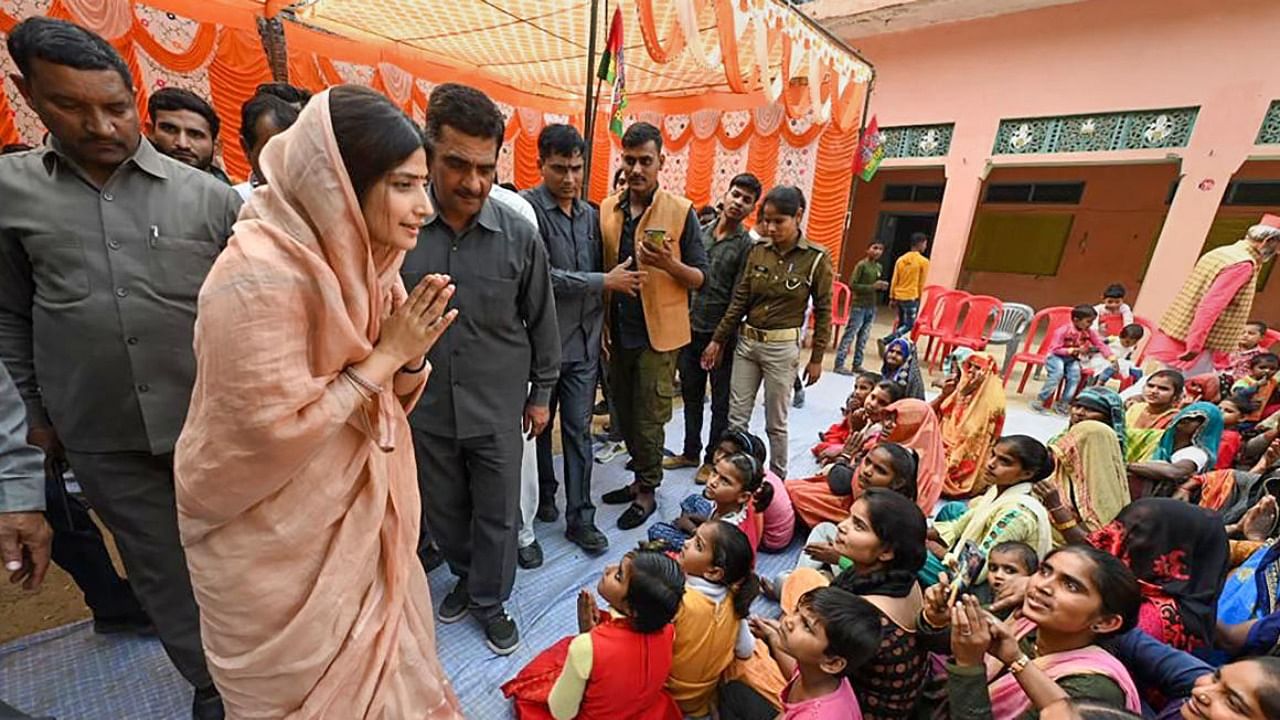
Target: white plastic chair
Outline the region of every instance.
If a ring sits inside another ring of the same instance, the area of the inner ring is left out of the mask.
[[[1002,370],[1007,375],[1008,369],[1013,357],[1016,353],[1015,349],[1020,345],[1031,321],[1035,313],[1034,309],[1027,305],[1016,303],[1004,303],[1002,313],[988,342],[988,346],[995,345],[1005,345],[1005,359]]]

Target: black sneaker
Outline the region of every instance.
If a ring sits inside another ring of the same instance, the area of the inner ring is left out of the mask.
[[[484,622],[484,629],[487,647],[495,654],[501,656],[509,655],[518,649],[520,645],[519,632],[513,620],[508,616],[504,610],[500,609]]]
[[[588,524],[576,527],[572,527],[566,530],[565,537],[590,555],[595,556],[604,553],[609,547],[608,539],[601,531],[592,524]]]
[[[192,720],[224,720],[225,712],[220,695],[215,687],[210,687],[196,689],[193,699],[192,710]]]
[[[450,624],[459,621],[467,615],[470,603],[470,599],[465,580],[459,580],[451,592],[445,598],[438,609],[438,620],[444,624]]]
[[[521,569],[534,569],[542,566],[544,560],[543,556],[543,552],[536,538],[530,545],[518,549],[518,564]]]

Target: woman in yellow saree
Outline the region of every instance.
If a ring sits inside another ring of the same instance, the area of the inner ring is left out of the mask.
[[[978,494],[985,490],[983,467],[989,457],[992,446],[1001,435],[1004,426],[1006,399],[996,361],[991,355],[984,352],[974,352],[961,363],[960,378],[954,391],[944,397],[938,406],[947,465],[943,496],[957,498]]]

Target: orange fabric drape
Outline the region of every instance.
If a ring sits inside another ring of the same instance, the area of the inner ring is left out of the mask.
[[[668,134],[664,122],[660,126],[663,136],[663,147],[664,151],[675,152],[681,152],[689,141],[694,138],[692,122],[689,122],[682,133],[678,136],[673,137]]]
[[[608,128],[608,115],[598,114],[594,125],[591,146],[591,175],[588,196],[591,201],[600,203],[603,199],[612,189],[612,173],[610,165],[611,159],[612,141],[611,134]]]
[[[3,90],[2,84],[0,87],[0,145],[6,145],[22,142],[16,123],[14,114],[8,103],[7,94]]]
[[[676,26],[677,20],[673,17],[670,29],[665,33],[668,39],[667,47],[662,47],[661,34],[655,25],[656,21],[654,13],[652,0],[636,0],[635,4],[642,36],[647,52],[654,62],[661,64],[665,64],[676,58],[685,47],[685,36]]]
[[[713,134],[710,138],[695,138],[692,143],[688,158],[686,177],[685,195],[693,202],[695,208],[700,208],[710,203],[711,199],[711,186],[714,173],[716,150],[716,138]]]
[[[749,145],[746,171],[756,176],[761,182],[763,187],[762,192],[767,193],[774,183],[779,153],[780,134],[776,132],[767,136],[755,135]]]
[[[742,94],[747,92],[747,83],[743,80],[740,68],[737,41],[737,30],[734,18],[734,0],[717,0],[715,9],[717,17],[717,32],[727,84],[732,92]]]
[[[738,135],[730,137],[725,130],[722,123],[717,129],[716,136],[721,146],[729,151],[736,151],[742,148],[746,143],[750,142],[756,131],[754,120],[749,120],[746,126]]]
[[[859,133],[857,129],[843,131],[831,124],[822,135],[819,144],[814,171],[813,196],[810,200],[806,234],[810,240],[826,246],[835,260],[838,255],[841,246],[852,177],[852,157],[857,147]]]
[[[215,47],[217,36],[217,29],[213,24],[200,23],[190,46],[184,52],[174,53],[159,43],[135,17],[129,36],[147,55],[166,68],[177,73],[190,73],[200,68],[205,62]]]
[[[538,164],[537,138],[522,129],[516,135],[513,151],[513,181],[518,188],[524,189],[536,187],[542,180]]]
[[[222,121],[222,135],[228,140],[223,143],[223,158],[227,175],[238,181],[246,179],[250,172],[248,161],[238,141],[242,105],[253,96],[258,85],[273,82],[272,74],[257,35],[247,31],[224,27],[220,34],[214,59],[209,68],[212,103]]]
[[[317,93],[323,90],[327,85],[313,54],[290,50],[288,54],[288,64],[289,82],[294,85],[305,89],[313,93]]]

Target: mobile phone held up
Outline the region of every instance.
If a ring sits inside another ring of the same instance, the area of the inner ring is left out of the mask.
[[[648,229],[644,231],[644,241],[646,245],[652,249],[658,249],[662,247],[666,241],[667,237],[666,231],[661,229]]]
[[[977,544],[969,540],[965,540],[947,563],[954,572],[954,577],[948,602],[949,605],[954,605],[959,598],[976,586],[986,562],[986,558],[981,549]]]

